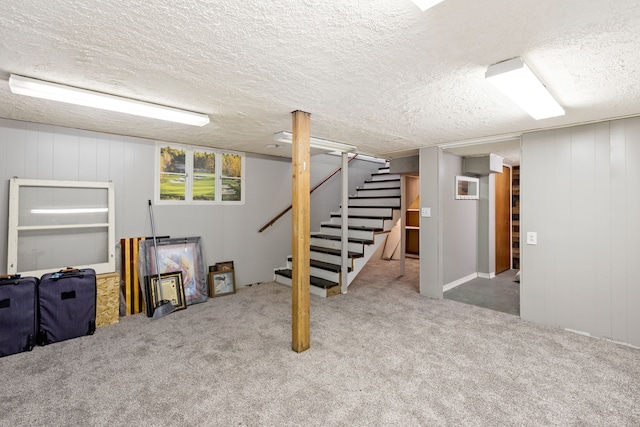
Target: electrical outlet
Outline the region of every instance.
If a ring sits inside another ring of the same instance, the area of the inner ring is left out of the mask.
[[[537,245],[537,232],[527,232],[526,237],[526,243],[529,245]]]
[[[424,217],[431,217],[431,209],[427,207],[423,207],[421,211],[421,216]]]

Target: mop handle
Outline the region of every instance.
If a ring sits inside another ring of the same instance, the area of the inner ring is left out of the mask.
[[[157,248],[157,243],[156,236],[154,219],[151,200],[148,200],[148,204],[149,208],[151,224],[153,240],[154,250],[155,253],[156,267],[158,279],[158,288],[160,291],[162,290],[160,269],[159,256]],[[162,300],[162,294],[161,297]]]

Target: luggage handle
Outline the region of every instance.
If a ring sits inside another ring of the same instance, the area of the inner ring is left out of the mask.
[[[1,275],[0,276],[0,283],[1,281],[3,285],[13,284],[14,285],[18,285],[20,282],[21,275],[19,274],[10,275],[8,274],[3,274]]]
[[[51,277],[53,280],[57,280],[63,277],[78,277],[83,278],[85,274],[81,272],[81,270],[72,267],[68,267],[64,269],[52,274]]]

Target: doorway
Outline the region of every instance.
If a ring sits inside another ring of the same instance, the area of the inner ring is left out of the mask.
[[[495,174],[495,271],[496,275],[511,268],[511,204],[511,169],[503,165],[501,174]]]

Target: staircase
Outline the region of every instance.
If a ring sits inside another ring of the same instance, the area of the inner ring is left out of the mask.
[[[388,233],[399,218],[401,192],[399,175],[389,173],[388,168],[382,168],[371,176],[371,180],[365,182],[362,188],[358,187],[356,196],[348,196],[348,285],[352,282],[371,257],[385,241]],[[326,297],[341,294],[342,215],[343,209],[338,212],[331,212],[329,221],[321,223],[320,231],[310,233],[310,294]],[[292,276],[292,259],[289,255],[286,267],[275,270],[275,281],[284,285],[291,286]]]

